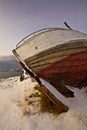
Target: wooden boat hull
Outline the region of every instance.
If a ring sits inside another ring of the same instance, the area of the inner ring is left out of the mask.
[[[38,72],[37,74],[44,79],[56,87],[58,90],[59,91],[63,94],[67,95],[67,90],[65,88],[66,85],[73,86],[78,86],[79,88],[79,84],[81,88],[81,83],[84,83],[87,79],[87,50],[86,50],[78,53],[76,53],[71,55],[64,59],[60,61],[55,63],[52,65]]]
[[[66,29],[55,28],[51,28],[51,29],[42,30],[41,32],[34,34],[27,39],[26,38],[21,41],[22,42],[23,42],[20,46],[19,44],[15,50],[15,52],[18,54],[28,67],[30,67],[33,71],[34,72],[49,82],[53,84],[56,88],[60,88],[62,93],[63,93],[63,89],[67,94],[67,88],[63,87],[66,85],[74,85],[83,80],[86,78],[86,70],[87,66],[86,62],[87,58],[86,59],[87,43],[87,34],[82,33],[78,31]],[[70,93],[71,95],[73,94],[71,93]],[[73,61],[72,59],[73,56]],[[85,56],[85,60],[84,58]],[[84,69],[85,67],[85,71]]]
[[[62,60],[70,55],[75,53],[80,52],[87,49],[87,34],[85,34],[75,30],[66,29],[58,28],[52,28],[48,29],[45,29],[37,32],[30,35],[28,36],[30,37],[26,37],[20,42],[19,42],[15,50],[20,55],[22,59],[28,66],[32,68],[32,69],[35,73],[41,71],[42,69],[47,67],[61,60]]]
[[[74,30],[65,29],[57,28],[52,28],[50,29],[42,30],[38,33],[33,33],[33,34],[26,37],[17,44],[16,49],[13,50],[14,55],[15,55],[22,66],[30,75],[31,77],[35,78],[38,83],[40,84],[41,88],[41,89],[48,98],[55,104],[59,107],[60,105],[61,107],[61,109],[64,108],[63,110],[67,112],[68,108],[66,105],[63,104],[68,104],[62,100],[66,97],[72,97],[74,96],[74,92],[73,92],[65,86],[67,85],[72,86],[78,86],[82,84],[83,81],[84,83],[87,77],[87,34],[82,33]],[[44,79],[44,82],[48,81],[46,84],[41,81]],[[53,89],[55,90],[54,87],[58,90],[55,91],[52,91]],[[62,95],[64,97],[61,99]]]
[[[85,40],[74,40],[76,41],[71,41],[68,43],[63,44],[61,45],[57,45],[57,46],[44,51],[34,56],[30,57],[25,60],[25,63],[32,68],[32,70],[36,73],[40,71],[44,68],[46,68],[57,62],[62,60],[67,57],[75,53],[83,51],[87,49],[87,41]]]

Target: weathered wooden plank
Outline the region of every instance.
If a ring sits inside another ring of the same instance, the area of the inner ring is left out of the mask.
[[[47,81],[53,84],[61,93],[66,95],[67,92],[69,95],[69,91],[68,93],[67,90],[63,87],[66,85],[72,86],[73,84],[73,86],[85,80],[87,80],[87,50],[82,52],[81,52],[74,54],[73,54],[70,56],[66,58],[61,61],[54,64],[44,69],[39,72],[38,71],[38,75]]]
[[[82,39],[84,40],[79,39],[81,40],[77,40],[69,41],[69,43],[65,43],[60,45],[57,45],[49,49],[43,50],[42,52],[38,52],[38,49],[37,51],[38,53],[37,54],[32,56],[33,57],[27,57],[30,58],[29,61],[35,60],[34,57],[35,56],[39,58],[44,56],[47,55],[52,54],[50,53],[55,53],[69,50],[78,49],[78,50],[81,49],[87,48],[87,40]],[[28,60],[26,59],[25,59],[26,61]],[[30,50],[31,50],[31,49],[30,48]]]
[[[48,52],[42,52],[41,56],[40,54],[33,57],[32,58],[34,59],[30,60],[32,59],[30,58],[26,60],[25,61],[27,65],[28,65],[36,72],[43,68],[45,68],[52,64],[61,60],[74,53],[80,52],[81,51],[86,50],[86,47],[81,47],[75,48],[75,45],[73,49],[72,48],[68,48],[67,45],[66,43],[66,47],[69,49],[65,50],[63,49],[65,48],[61,48],[64,50],[60,51],[54,51],[54,47],[52,51],[52,49],[47,51]]]

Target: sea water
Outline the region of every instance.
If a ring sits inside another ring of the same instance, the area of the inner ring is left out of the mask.
[[[21,73],[22,69],[20,65],[20,63],[19,65],[14,56],[5,56],[2,58],[0,58],[0,79],[5,78],[14,77],[15,76],[19,76]]]
[[[17,71],[15,70],[11,70],[13,71],[7,70],[9,71],[0,71],[0,79],[5,78],[13,77],[18,76],[22,75],[21,74],[21,70]]]

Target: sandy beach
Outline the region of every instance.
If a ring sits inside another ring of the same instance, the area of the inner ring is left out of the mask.
[[[75,98],[71,99],[68,99],[71,105],[68,107],[70,107],[69,111],[56,116],[52,113],[46,112],[41,112],[40,108],[40,104],[39,99],[41,98],[33,98],[34,103],[29,105],[25,99],[30,95],[35,93],[36,90],[34,88],[37,84],[36,82],[32,82],[30,78],[27,79],[21,82],[20,81],[19,77],[13,77],[6,79],[2,79],[0,82],[0,130],[45,130],[74,130],[87,130],[87,88],[80,89],[76,89],[75,87]]]

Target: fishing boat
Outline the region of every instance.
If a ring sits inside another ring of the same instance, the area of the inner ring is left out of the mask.
[[[47,82],[54,86],[63,96],[68,97],[73,97],[74,95],[72,91],[65,86],[73,86],[78,87],[87,80],[87,34],[74,30],[70,28],[69,29],[61,28],[47,28],[38,31],[27,36],[18,43],[16,47],[13,51],[14,54],[17,58],[25,70],[29,72],[29,74],[33,77],[41,84],[42,80],[40,80],[40,78],[44,79]]]

